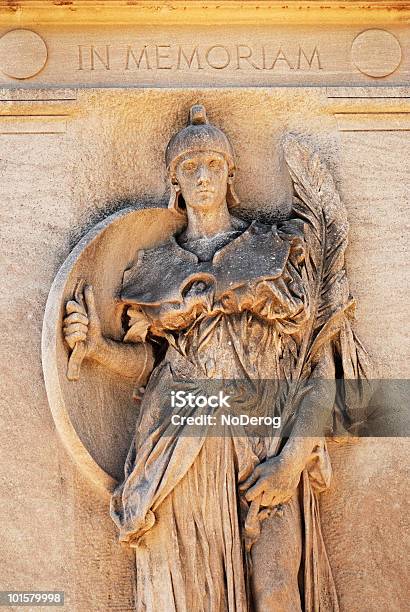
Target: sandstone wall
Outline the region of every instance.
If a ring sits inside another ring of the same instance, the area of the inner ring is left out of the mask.
[[[98,221],[111,212],[130,205],[167,205],[167,196],[163,152],[171,134],[185,123],[189,105],[201,101],[208,109],[210,120],[225,130],[236,150],[238,166],[236,186],[244,215],[262,214],[269,219],[289,213],[290,183],[281,154],[280,139],[287,130],[304,135],[331,168],[348,211],[351,227],[347,264],[352,290],[358,301],[356,329],[379,365],[381,378],[404,379],[409,378],[408,328],[408,255],[406,229],[409,207],[410,141],[408,135],[409,98],[405,72],[380,86],[347,77],[330,79],[343,87],[296,85],[295,81],[264,87],[234,87],[230,79],[215,88],[115,88],[106,87],[50,89],[31,83],[29,90],[5,83],[0,96],[0,139],[2,264],[0,297],[3,337],[1,355],[1,437],[0,522],[2,526],[0,569],[1,589],[65,589],[69,612],[95,612],[132,610],[132,556],[117,545],[115,530],[108,515],[108,505],[69,458],[55,430],[44,387],[40,350],[42,321],[47,295],[56,272],[77,241]],[[323,527],[344,612],[403,611],[409,599],[404,588],[408,547],[404,536],[406,515],[405,500],[409,445],[406,438],[380,438],[330,446],[336,475],[331,490],[323,496]],[[123,457],[114,457],[111,463],[120,465]]]

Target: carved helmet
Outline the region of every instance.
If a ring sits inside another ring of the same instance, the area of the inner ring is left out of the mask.
[[[235,169],[235,164],[233,150],[228,139],[223,131],[209,123],[206,115],[206,111],[203,105],[197,104],[191,107],[189,115],[189,122],[188,126],[182,129],[171,138],[166,149],[165,158],[167,168],[170,178],[172,187],[169,208],[177,212],[183,212],[178,204],[180,192],[175,175],[175,169],[181,157],[191,152],[212,151],[223,155],[227,162],[229,175],[227,193],[227,203],[230,208],[237,206],[239,202],[232,185]]]

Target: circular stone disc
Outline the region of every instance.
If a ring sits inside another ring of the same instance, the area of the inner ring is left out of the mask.
[[[351,55],[353,63],[357,69],[365,75],[377,78],[388,76],[394,72],[398,67],[401,61],[402,53],[400,44],[396,37],[391,33],[387,31],[379,29],[369,29],[359,34],[353,42],[351,49]]]
[[[124,334],[122,323],[122,308],[118,298],[124,272],[135,260],[140,249],[148,249],[162,243],[181,228],[181,222],[170,210],[163,208],[130,208],[118,211],[90,229],[68,256],[54,279],[47,302],[43,325],[42,346],[43,371],[49,403],[56,426],[63,443],[83,473],[97,488],[105,496],[111,493],[117,481],[123,479],[123,467],[135,428],[139,406],[132,398],[135,380],[111,372],[94,362],[85,360],[81,367],[79,379],[74,381],[67,378],[68,348],[63,338],[62,327],[65,314],[65,305],[72,297],[80,279],[93,286],[97,308],[104,335],[120,342]]]
[[[6,75],[12,78],[19,79],[26,79],[34,76],[42,70],[46,63],[48,54],[46,45],[43,39],[36,33],[32,31],[24,29],[18,29],[7,32],[0,39],[0,70]]]

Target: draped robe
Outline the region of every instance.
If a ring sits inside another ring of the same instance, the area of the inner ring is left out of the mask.
[[[247,404],[259,415],[280,415],[284,403],[282,382],[291,379],[305,326],[310,316],[310,289],[302,274],[305,256],[304,226],[300,219],[291,219],[277,226],[254,222],[245,228],[243,222],[235,221],[233,230],[206,241],[178,242],[175,236],[158,247],[140,252],[136,264],[124,274],[121,298],[126,306],[129,325],[124,341],[132,342],[161,337],[168,341],[167,352],[152,373],[144,393],[135,435],[126,461],[124,479],[112,496],[111,514],[120,531],[120,541],[136,549],[136,610],[141,611],[244,612],[257,609],[250,588],[250,565],[244,545],[244,520],[248,507],[245,499],[239,496],[238,486],[269,453],[267,436],[247,435],[233,426],[225,426],[218,436],[212,436],[205,425],[192,436],[186,424],[172,424],[171,413],[186,416],[215,413],[211,407],[170,409],[171,391],[201,389],[202,381],[247,382],[253,392]],[[332,471],[324,439],[316,449],[302,475],[298,500],[302,525],[295,525],[303,538],[303,587],[300,594],[301,609],[338,611],[337,598],[321,532],[317,494],[329,486]],[[353,342],[357,366],[364,352],[352,333],[347,308],[346,315],[337,319],[337,332],[332,334],[332,353],[340,359],[345,372],[355,369],[345,351]],[[335,419],[342,410],[335,400]],[[269,393],[263,381],[270,381]]]

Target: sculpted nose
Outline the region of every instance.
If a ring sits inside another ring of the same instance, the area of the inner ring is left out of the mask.
[[[200,185],[207,184],[209,181],[209,175],[207,170],[205,166],[201,166],[199,169],[198,173],[198,177],[197,181],[199,186]]]

